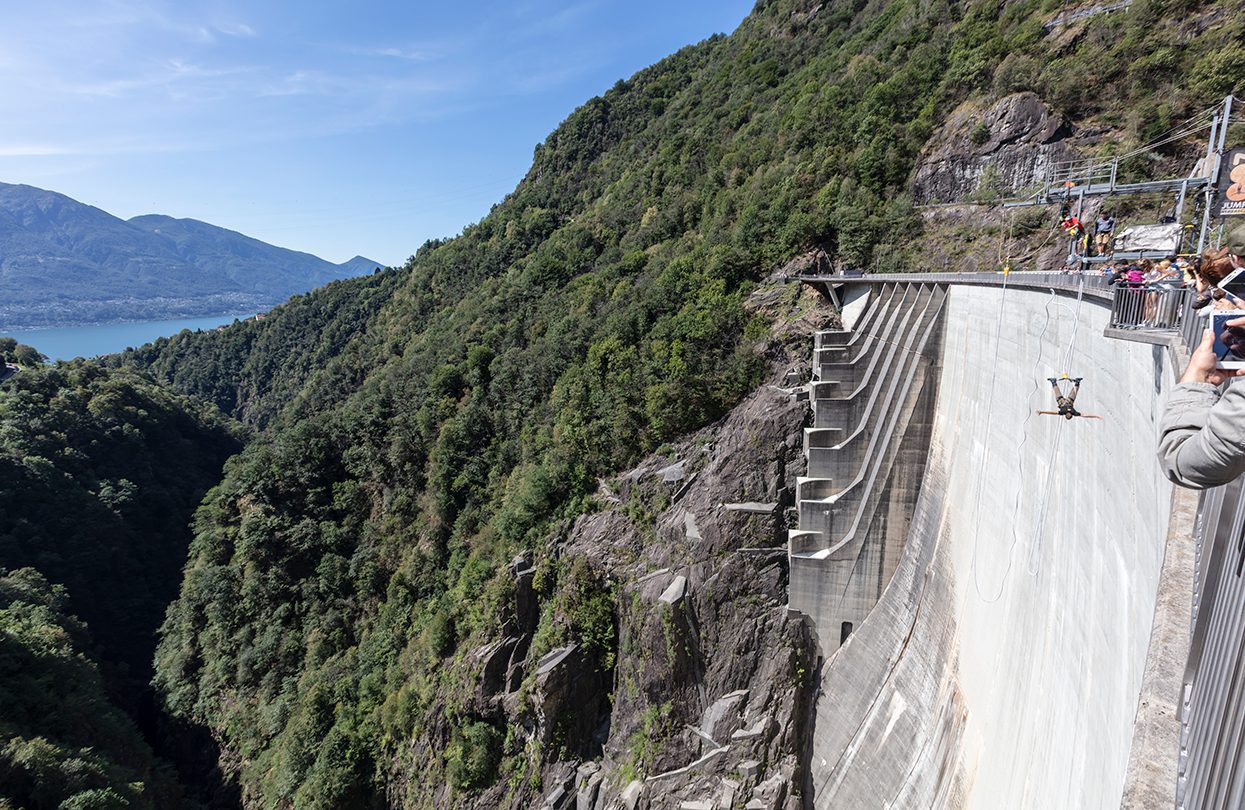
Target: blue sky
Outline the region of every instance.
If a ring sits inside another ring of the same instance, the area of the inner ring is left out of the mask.
[[[686,44],[735,28],[753,6],[743,0],[527,0],[465,4],[305,2],[159,2],[155,0],[70,0],[46,3],[6,3],[0,32],[0,181],[52,189],[125,218],[148,212],[196,218],[339,262],[359,253],[387,264],[400,264],[427,238],[455,235],[513,188],[529,166],[533,147],[583,101]]]

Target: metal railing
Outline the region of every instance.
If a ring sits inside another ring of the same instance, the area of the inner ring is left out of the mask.
[[[1053,190],[1067,182],[1075,186],[1088,185],[1095,183],[1107,183],[1114,184],[1118,171],[1119,157],[1063,161],[1050,164],[1042,179],[1043,184]]]
[[[1180,327],[1181,336],[1187,350],[1191,354],[1201,341],[1203,332],[1208,325],[1208,320],[1202,317],[1203,313],[1208,313],[1207,309],[1197,310],[1193,306],[1197,296],[1190,291],[1185,300],[1182,310]]]
[[[1086,295],[1102,299],[1109,299],[1112,293],[1106,277],[1098,273],[1031,271],[1013,271],[1009,274],[988,271],[984,272],[940,272],[853,274],[830,274],[808,273],[787,277],[792,280],[833,284],[881,284],[898,283],[963,284],[985,286],[1003,286],[1032,289],[1055,289],[1072,293],[1082,292]]]
[[[1121,329],[1178,330],[1186,309],[1186,300],[1190,298],[1188,288],[1157,285],[1130,285],[1124,284],[1116,287],[1114,291],[1110,327]]]
[[[1180,703],[1181,735],[1176,801],[1178,810],[1215,810],[1245,806],[1245,764],[1241,757],[1245,734],[1240,722],[1245,713],[1245,680],[1242,676],[1242,656],[1245,652],[1245,548],[1241,542],[1245,515],[1245,489],[1239,480],[1205,492],[1201,497],[1195,533],[1196,547],[1192,632]]]
[[[1245,481],[1239,478],[1229,484],[1204,491],[1200,497],[1195,529],[1196,562],[1192,600],[1192,629],[1179,709],[1181,732],[1175,807],[1179,810],[1215,810],[1245,806],[1245,733],[1241,719],[1245,714],[1245,582]],[[1196,295],[1186,295],[1180,327],[1181,337],[1190,354],[1196,349],[1209,322],[1202,314],[1213,310],[1192,308]]]

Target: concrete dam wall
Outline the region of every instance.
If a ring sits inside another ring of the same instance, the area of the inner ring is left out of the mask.
[[[851,482],[857,471],[810,458],[810,481],[801,484],[801,528],[791,534],[791,607],[811,615],[823,650],[807,788],[818,808],[1119,808],[1123,793],[1168,532],[1172,492],[1153,459],[1157,420],[1174,376],[1168,349],[1104,338],[1110,307],[1099,298],[1033,288],[894,284],[871,286],[852,333],[820,336],[818,347],[871,341],[859,352],[818,352],[818,380],[809,390],[815,413],[846,405],[846,421],[817,415],[805,451],[835,444],[821,429],[854,430],[853,420],[868,419],[872,450],[855,455],[873,486],[851,499],[853,522],[832,513],[842,486],[812,471],[814,463]],[[851,356],[883,385],[879,414],[865,404],[833,402],[832,396],[855,399],[866,393],[858,385],[826,388],[824,370],[857,382],[842,363]],[[1048,379],[1064,373],[1085,379],[1075,405],[1102,420],[1035,415],[1055,407]],[[919,489],[907,482],[916,464],[920,468]]]

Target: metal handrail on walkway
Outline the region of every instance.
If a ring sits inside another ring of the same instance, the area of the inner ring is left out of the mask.
[[[789,277],[791,280],[832,285],[839,284],[872,284],[905,283],[962,284],[985,286],[1003,286],[1045,290],[1054,289],[1073,293],[1082,292],[1086,295],[1107,300],[1112,299],[1113,293],[1106,276],[1091,273],[1067,272],[1013,271],[1007,274],[987,271],[983,272],[951,272],[848,274],[807,274]]]
[[[1191,355],[1201,340],[1203,331],[1208,325],[1208,320],[1202,316],[1208,309],[1199,310],[1194,308],[1193,304],[1198,297],[1190,292],[1183,303],[1180,327],[1181,337],[1187,350]]]
[[[1157,285],[1120,285],[1115,288],[1110,324],[1111,328],[1126,329],[1179,330],[1186,308],[1186,300],[1190,297],[1188,288]]]

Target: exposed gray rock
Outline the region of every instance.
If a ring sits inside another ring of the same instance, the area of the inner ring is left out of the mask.
[[[532,588],[535,570],[529,557],[525,553],[515,557],[509,566],[514,580],[514,595],[516,634],[522,636],[529,636],[535,631],[539,618],[539,604]]]
[[[659,602],[672,607],[681,604],[686,593],[687,581],[685,577],[681,575],[675,577],[667,588],[663,592],[659,598]]]
[[[656,474],[659,475],[664,483],[674,483],[681,482],[685,476],[685,462],[679,461],[660,469]]]
[[[765,810],[777,810],[785,804],[790,786],[789,779],[783,773],[775,773],[753,789],[753,796],[747,807],[759,807]]]
[[[805,275],[812,275],[831,272],[833,268],[831,258],[824,250],[817,248],[797,256],[779,269],[776,274],[787,277]]]
[[[670,573],[668,568],[663,568],[644,575],[636,580],[637,585],[645,583],[666,575]]]
[[[602,703],[607,697],[607,692],[601,678],[601,674],[574,643],[551,651],[538,661],[535,673],[535,687],[530,698],[536,725],[536,737],[542,744],[549,744],[556,738],[572,749],[579,747],[594,737]]]
[[[1053,18],[1043,25],[1044,30],[1048,32],[1059,26],[1074,23],[1097,15],[1126,9],[1132,5],[1132,0],[1117,0],[1119,1],[1094,5],[1087,8],[1071,9],[1063,9]]]
[[[913,182],[913,197],[917,203],[942,203],[960,201],[977,192],[987,167],[994,173],[1000,190],[1014,191],[1033,184],[1050,164],[1075,158],[1075,154],[1067,139],[1071,134],[1070,128],[1031,91],[1006,96],[984,110],[967,103],[952,113],[939,132],[932,137],[921,155]],[[985,139],[974,143],[974,133],[980,131],[984,127]]]
[[[644,794],[644,783],[638,780],[632,780],[623,790],[620,797],[620,801],[616,806],[620,806],[630,810],[635,810]]]
[[[721,808],[741,806],[757,779],[741,784],[739,763],[753,759],[773,773],[776,763],[800,761],[808,712],[805,673],[813,669],[813,643],[803,618],[786,612],[785,505],[803,468],[802,433],[809,407],[776,384],[807,378],[810,335],[827,324],[827,309],[818,295],[799,284],[761,284],[746,305],[781,324],[765,354],[771,372],[763,384],[719,422],[685,438],[667,452],[649,457],[634,468],[598,484],[597,509],[576,519],[557,546],[560,571],[588,569],[600,583],[612,583],[617,640],[609,663],[586,645],[558,648],[537,661],[526,656],[524,688],[505,695],[505,713],[524,723],[529,741],[551,751],[568,737],[580,742],[571,752],[596,761],[576,760],[572,777],[550,765],[541,772],[545,801],[569,796],[566,806],[582,810],[676,808],[686,801]],[[516,589],[512,635],[529,644],[527,613],[518,606],[531,583],[525,558],[512,563]],[[759,733],[731,743],[732,733],[755,728],[762,718],[770,718]],[[554,615],[553,624],[565,626],[569,616]],[[558,574],[556,588],[570,583]]]
[[[596,805],[603,777],[600,764],[595,762],[588,762],[579,766],[576,775],[576,801],[575,806],[576,810],[592,810]]]
[[[811,642],[802,619],[786,614],[786,555],[780,539],[785,529],[782,510],[775,508],[802,472],[801,433],[807,406],[781,391],[765,386],[756,391],[719,424],[690,438],[677,448],[690,484],[682,501],[653,513],[646,503],[668,504],[669,491],[657,473],[670,465],[669,457],[654,457],[609,484],[630,507],[625,514],[608,506],[577,521],[564,547],[566,556],[583,556],[619,584],[619,646],[609,738],[605,743],[596,802],[600,806],[627,806],[616,775],[625,767],[644,776],[645,799],[635,799],[639,807],[678,807],[680,802],[710,801],[728,793],[735,804],[740,761],[796,761],[803,739],[803,672],[811,668]],[[787,358],[774,372],[779,380],[793,364]],[[647,526],[634,520],[645,513],[656,515]],[[742,727],[745,733],[737,744],[730,740]],[[722,781],[733,778],[736,788],[725,789]],[[747,505],[744,509],[723,508],[725,504]],[[740,553],[741,547],[765,553]]]
[[[689,511],[684,514],[684,529],[686,539],[690,541],[697,541],[702,539],[700,533],[695,514]]]
[[[731,742],[741,742],[765,737],[772,732],[773,719],[767,715],[756,721],[751,727],[734,731],[731,735]]]
[[[473,654],[481,661],[480,684],[477,693],[478,699],[483,705],[504,691],[506,676],[513,652],[520,640],[515,637],[508,637],[476,649]]]
[[[748,690],[742,689],[731,692],[715,701],[704,713],[699,726],[703,731],[719,744],[725,743],[731,733],[735,731],[740,720],[740,711],[744,705],[748,694]]]
[[[647,783],[651,785],[680,779],[693,773],[699,769],[706,769],[721,760],[729,751],[729,745],[719,748],[715,748],[687,765],[676,769],[651,776],[646,779]]]

